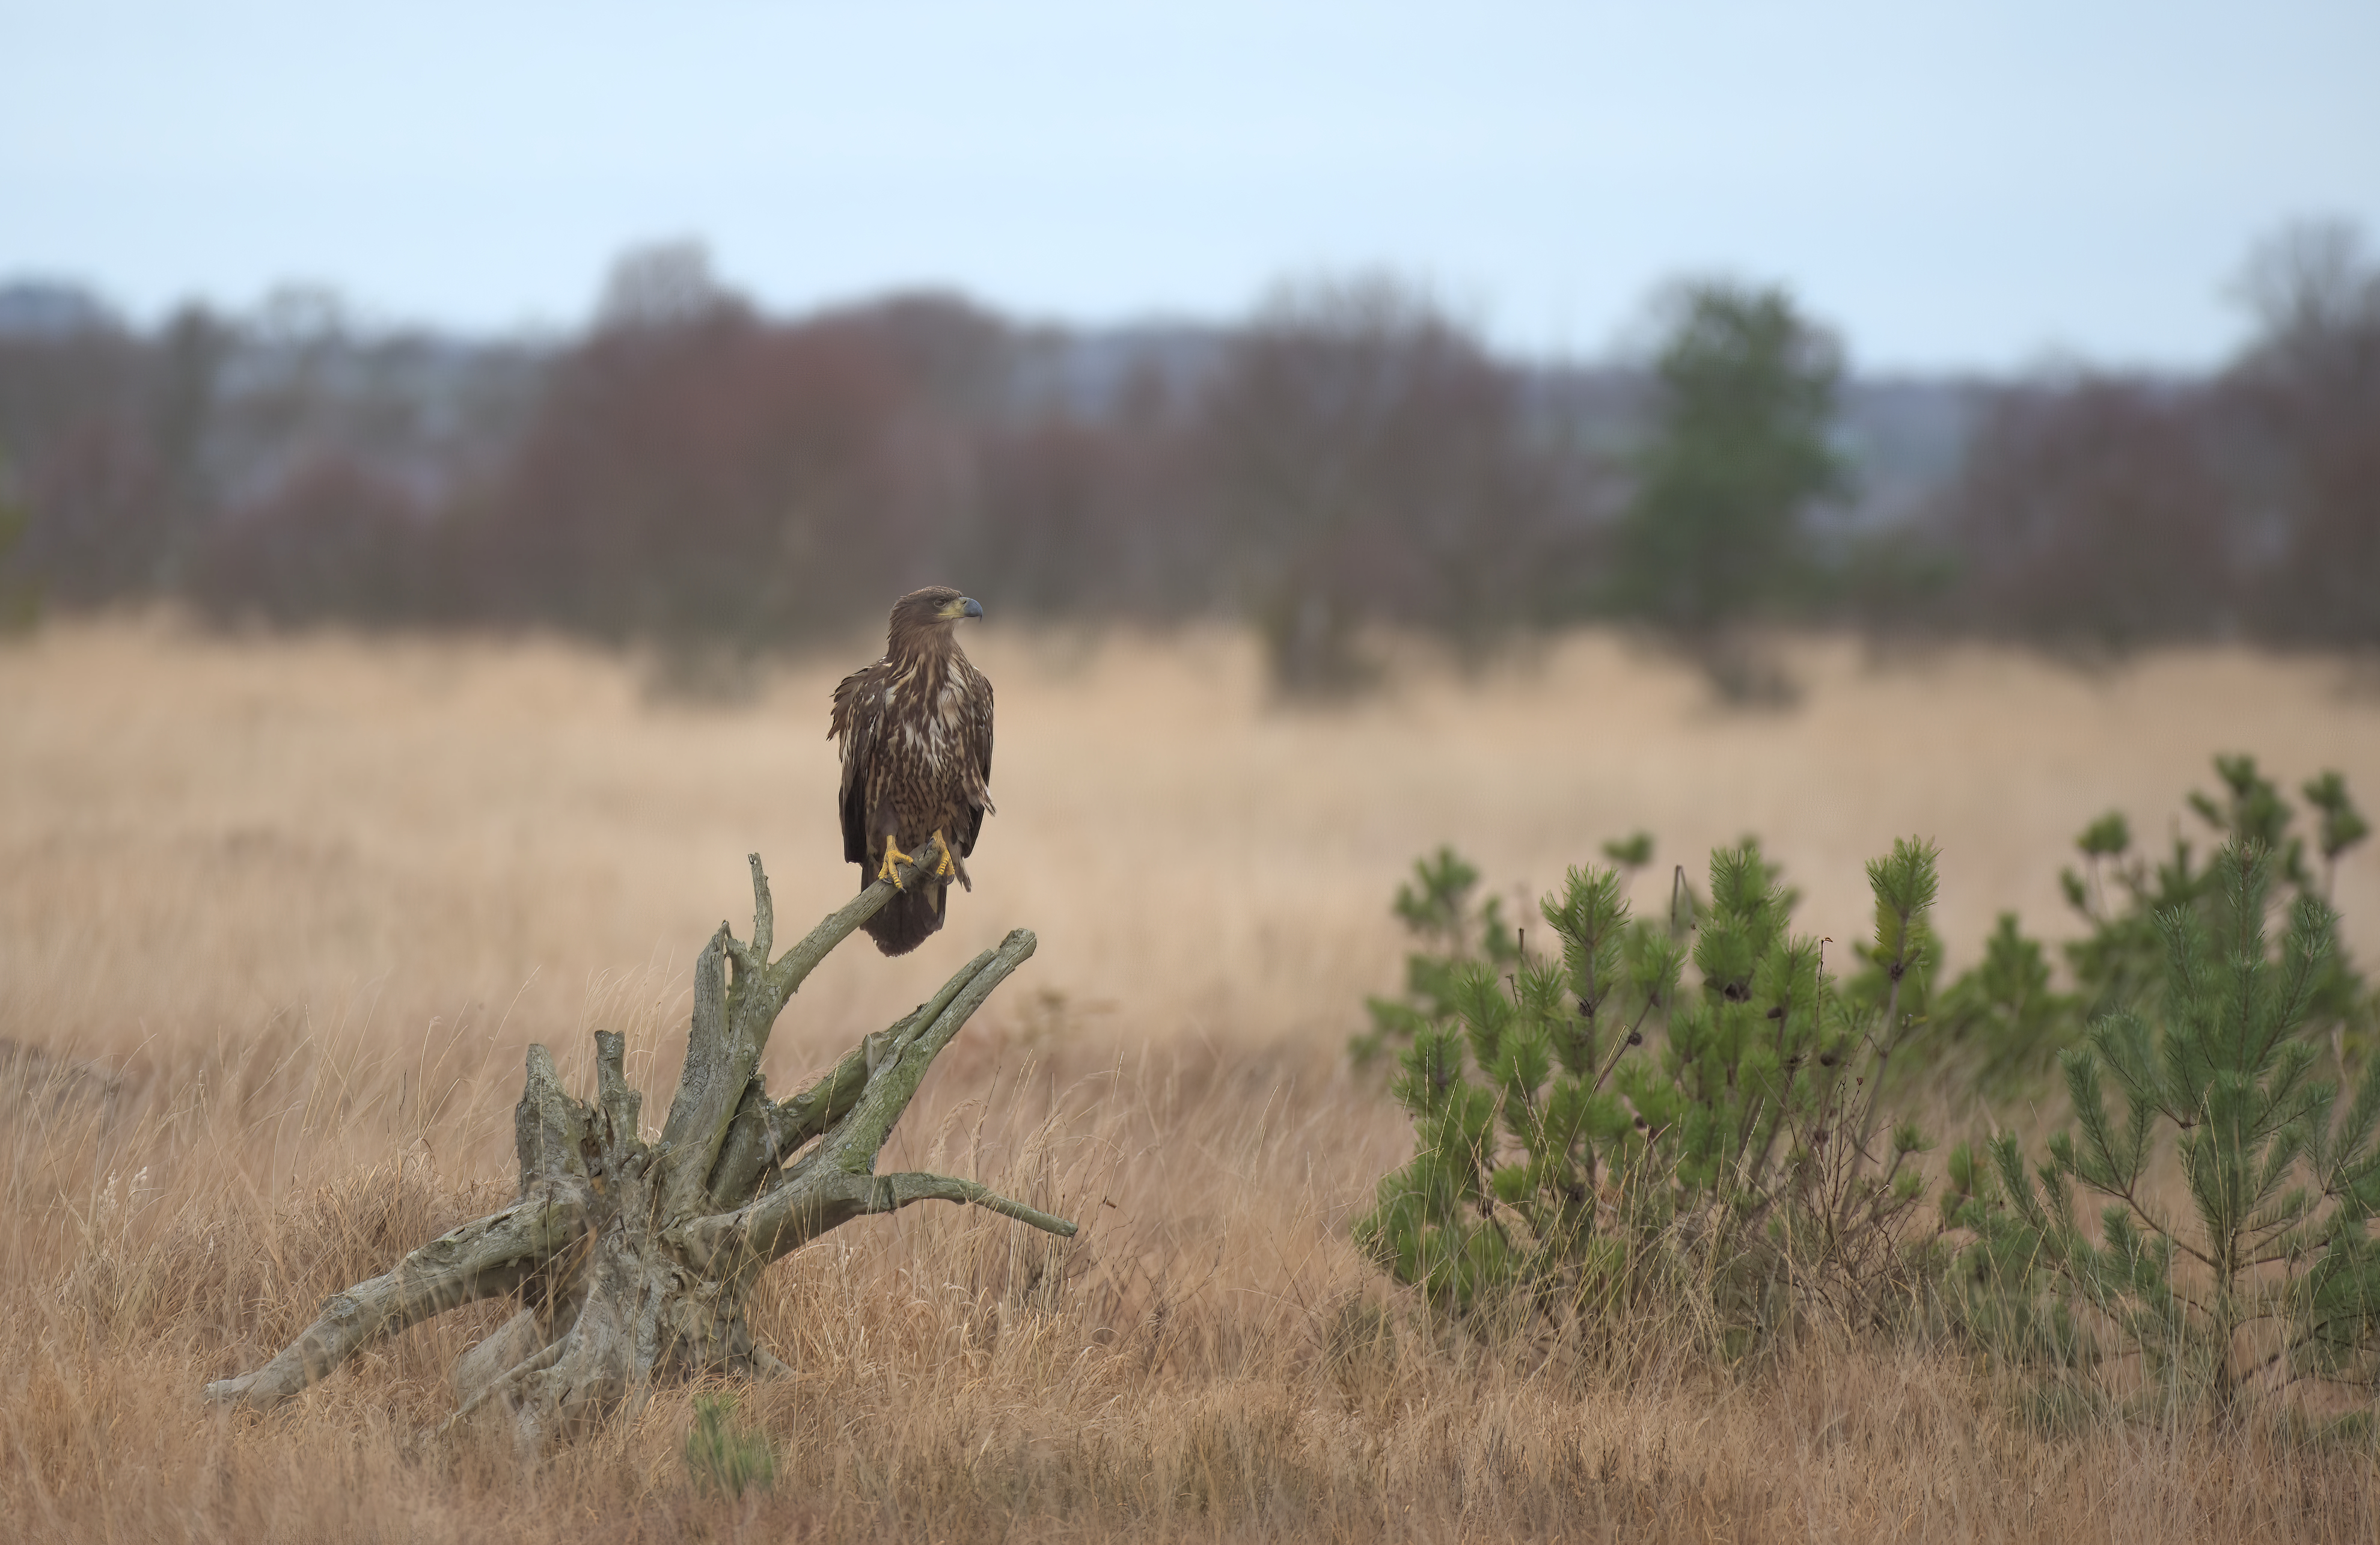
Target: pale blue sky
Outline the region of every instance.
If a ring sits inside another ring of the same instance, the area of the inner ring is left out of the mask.
[[[1650,287],[1682,271],[1786,281],[1869,368],[2020,367],[2053,357],[2190,367],[2220,358],[2244,325],[2225,290],[2251,242],[2293,216],[2349,216],[2380,237],[2380,2],[2157,3],[1517,5],[697,4],[162,4],[0,2],[0,273],[73,276],[146,317],[186,295],[244,305],[282,280],[330,284],[376,315],[480,328],[569,326],[584,317],[611,256],[641,240],[699,237],[725,278],[783,310],[917,284],[953,286],[1031,316],[1087,321],[1237,315],[1275,278],[1355,267],[1391,269],[1430,283],[1512,348],[1591,357],[1623,335]]]

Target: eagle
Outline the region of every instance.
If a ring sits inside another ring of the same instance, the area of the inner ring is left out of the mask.
[[[840,815],[846,860],[861,866],[861,890],[879,879],[899,880],[895,866],[939,838],[942,851],[930,874],[892,899],[864,925],[883,954],[895,956],[915,948],[943,925],[948,881],[972,888],[963,859],[971,855],[984,817],[993,809],[989,792],[993,744],[993,692],[990,681],[969,663],[954,638],[957,622],[984,615],[979,602],[945,585],[905,594],[892,608],[884,658],[845,677],[833,691],[830,737],[840,742]]]

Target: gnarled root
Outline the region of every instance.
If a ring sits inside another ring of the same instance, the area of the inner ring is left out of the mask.
[[[880,880],[772,962],[773,913],[764,872],[753,855],[754,939],[740,943],[724,923],[698,957],[692,1025],[680,1085],[659,1138],[648,1143],[639,1127],[641,1096],[625,1083],[623,1037],[598,1031],[596,1099],[581,1102],[564,1090],[550,1053],[532,1046],[515,1126],[522,1199],[414,1250],[392,1271],[332,1296],[315,1323],[261,1369],[206,1386],[208,1400],[258,1409],[274,1405],[328,1374],[366,1344],[468,1301],[518,1294],[522,1309],[455,1364],[455,1422],[501,1409],[526,1451],[581,1429],[663,1378],[710,1370],[765,1376],[785,1367],[753,1341],[744,1309],[751,1289],[768,1264],[840,1223],[930,1199],[977,1205],[1063,1236],[1076,1225],[958,1176],[874,1173],[876,1158],[934,1061],[989,994],[1034,952],[1035,936],[1021,929],[961,968],[934,997],[894,1025],[867,1037],[822,1077],[788,1101],[770,1101],[757,1069],[773,1022],[808,971],[895,894],[894,879]],[[899,872],[902,883],[926,876],[947,849],[937,841]]]

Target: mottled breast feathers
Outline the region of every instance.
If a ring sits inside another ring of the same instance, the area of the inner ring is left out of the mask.
[[[972,888],[963,860],[972,854],[992,804],[989,790],[993,744],[993,697],[990,684],[959,649],[953,633],[956,622],[981,610],[956,591],[938,587],[905,597],[894,609],[886,656],[841,681],[833,694],[830,736],[838,741],[842,770],[839,806],[845,860],[861,865],[861,888],[877,880],[892,858],[917,852],[941,833],[953,854],[952,871],[938,882],[920,878],[868,921],[868,930],[888,955],[912,949],[942,925],[949,878]]]

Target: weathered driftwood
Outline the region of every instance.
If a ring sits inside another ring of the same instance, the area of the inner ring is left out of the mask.
[[[544,1046],[531,1046],[515,1126],[521,1191],[515,1203],[417,1248],[386,1273],[332,1296],[312,1325],[261,1369],[206,1386],[208,1400],[262,1409],[301,1392],[369,1343],[469,1301],[519,1296],[520,1312],[455,1363],[456,1418],[493,1405],[509,1417],[519,1442],[534,1448],[601,1414],[655,1381],[705,1370],[768,1374],[783,1367],[753,1342],[744,1310],[751,1289],[768,1264],[846,1221],[931,1199],[972,1203],[1063,1236],[1076,1226],[961,1178],[921,1173],[876,1174],[875,1159],[934,1060],[989,994],[1035,950],[1035,935],[1021,929],[964,967],[912,1015],[866,1038],[823,1077],[790,1100],[769,1101],[757,1070],[776,1017],[809,971],[895,893],[892,882],[878,881],[772,962],[773,907],[759,855],[750,856],[756,914],[748,943],[723,923],[697,958],[690,1037],[678,1089],[658,1138],[648,1143],[638,1125],[642,1096],[625,1081],[621,1035],[596,1032],[598,1086],[591,1104],[568,1095]],[[933,883],[931,844],[902,871],[903,883]]]

